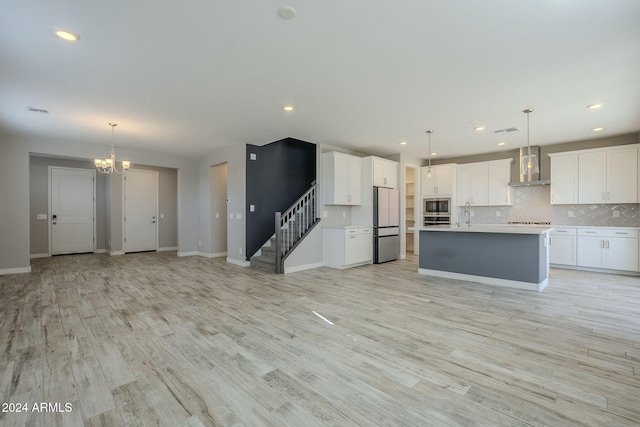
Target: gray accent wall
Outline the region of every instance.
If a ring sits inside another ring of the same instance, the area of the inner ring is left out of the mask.
[[[109,146],[86,143],[63,141],[45,137],[32,137],[28,138],[2,135],[0,139],[0,208],[0,273],[25,272],[30,270],[31,221],[30,200],[30,154],[36,154],[45,156],[84,159],[103,157],[109,152]],[[158,153],[127,149],[117,146],[116,151],[119,158],[128,158],[135,164],[144,164],[177,169],[178,178],[178,246],[179,254],[197,253],[198,231],[198,163],[196,159]],[[111,221],[110,230],[105,229],[105,235],[113,236],[118,227],[117,221]],[[104,190],[114,193],[113,182],[107,182]],[[105,206],[105,210],[113,212],[117,206]]]
[[[29,216],[30,234],[30,255],[41,255],[49,253],[49,226],[51,219],[48,205],[49,199],[49,166],[95,170],[95,168],[92,161],[86,160],[55,158],[57,157],[29,156],[29,196],[30,212]],[[106,187],[107,177],[103,174],[96,173],[96,249],[102,250],[107,248],[106,227],[107,218],[106,209]],[[37,214],[47,214],[47,220],[37,220]]]

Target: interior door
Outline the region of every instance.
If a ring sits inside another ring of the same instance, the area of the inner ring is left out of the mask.
[[[94,223],[95,201],[95,170],[50,167],[50,213],[51,251],[52,255],[94,252]]]
[[[124,252],[135,252],[157,250],[158,175],[156,171],[129,170],[124,177],[125,238],[124,247]]]

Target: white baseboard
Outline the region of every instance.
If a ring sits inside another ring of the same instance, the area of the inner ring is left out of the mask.
[[[244,267],[248,267],[250,266],[250,262],[248,261],[243,261],[227,257],[226,260],[226,262],[232,264]]]
[[[30,254],[30,259],[43,258],[47,258],[51,256],[49,253],[40,253],[38,254]]]
[[[181,257],[190,256],[194,256],[198,255],[198,253],[197,251],[193,251],[185,252],[178,251],[177,254],[177,256]]]
[[[169,251],[177,251],[178,249],[178,247],[176,246],[174,247],[162,247],[157,249],[158,252]]]
[[[488,277],[436,270],[420,268],[419,267],[418,272],[420,274],[444,278],[454,279],[480,283],[490,285],[507,287],[519,289],[536,291],[541,292],[548,284],[548,278],[539,283],[535,283]]]
[[[108,253],[112,256],[116,256],[123,255],[126,253],[123,251],[111,251]]]
[[[0,275],[20,274],[25,273],[30,273],[31,271],[31,266],[27,266],[29,267],[22,267],[12,268],[0,269]]]
[[[198,256],[200,256],[208,258],[214,258],[227,256],[227,252],[213,253],[198,252]]]
[[[307,270],[321,267],[325,266],[323,262],[316,262],[318,263],[314,263],[296,266],[288,267],[285,266],[285,270],[284,272],[285,274],[290,273]]]

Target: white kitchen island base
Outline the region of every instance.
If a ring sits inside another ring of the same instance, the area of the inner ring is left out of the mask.
[[[420,228],[420,237],[419,274],[471,281],[485,284],[537,291],[541,291],[547,286],[549,269],[548,234],[551,228],[517,227],[500,226],[436,227]]]

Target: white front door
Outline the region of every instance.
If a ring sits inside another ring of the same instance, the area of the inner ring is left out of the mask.
[[[158,173],[154,171],[129,170],[124,177],[125,237],[124,252],[133,252],[157,250],[157,245]]]
[[[50,209],[51,251],[52,255],[93,252],[94,250],[95,174],[95,170],[50,167]]]

